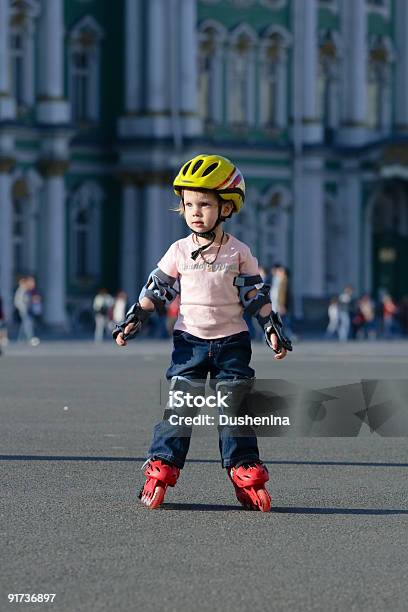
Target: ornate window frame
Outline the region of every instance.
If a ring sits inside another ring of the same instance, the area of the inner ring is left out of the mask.
[[[283,129],[287,126],[288,120],[288,50],[292,43],[293,39],[290,33],[279,25],[271,25],[263,34],[259,44],[260,73],[258,81],[259,85],[259,122],[264,128]],[[276,82],[276,114],[275,119],[272,123],[269,121],[268,110],[266,103],[267,98],[268,74],[268,60],[267,62],[268,51],[271,47],[271,40],[274,36],[280,39],[279,44],[278,55],[275,68]]]
[[[318,93],[317,98],[319,110],[319,116],[324,127],[331,130],[337,129],[340,123],[340,113],[341,109],[340,94],[341,64],[343,56],[343,50],[342,39],[336,30],[320,31],[319,39],[318,60],[318,76],[317,81]],[[324,76],[324,81],[323,86],[326,91],[320,91]],[[322,97],[327,97],[327,99],[322,102]]]
[[[247,23],[241,23],[228,35],[227,68],[228,95],[227,100],[227,115],[229,124],[236,128],[246,128],[254,125],[256,118],[256,62],[259,38],[256,32]],[[243,96],[241,112],[242,118],[238,117],[236,105],[235,93],[239,91],[238,80],[241,77],[241,95]],[[241,67],[247,73],[244,75],[239,75],[238,71]]]
[[[222,123],[223,119],[224,77],[224,44],[227,37],[227,30],[218,22],[214,20],[205,20],[199,25],[198,38],[198,89],[200,110],[202,114],[203,119],[209,127]],[[203,75],[203,64],[207,59],[211,63],[208,67],[209,73],[208,78],[209,80],[207,94],[208,98],[206,102],[208,111],[207,116],[204,116],[204,105],[201,99],[202,94],[201,89],[202,85],[200,81]],[[214,45],[212,52],[205,58],[203,48],[206,43]],[[208,39],[211,34],[212,40]]]
[[[69,34],[69,60],[68,64],[69,82],[68,90],[73,120],[81,123],[94,122],[98,121],[100,114],[100,50],[101,42],[104,37],[104,31],[94,17],[87,15],[76,24]],[[83,95],[84,109],[77,108],[77,100]],[[86,66],[75,66],[75,61],[81,56]],[[79,87],[81,76],[84,82],[82,93]]]
[[[38,223],[41,212],[39,198],[43,184],[43,180],[35,170],[30,169],[24,173],[19,167],[12,174],[13,228],[13,266],[14,264],[14,246],[18,242],[18,238],[15,234],[14,220],[15,212],[15,204],[17,201],[22,202],[23,208],[20,221],[22,225],[21,229],[22,233],[21,237],[22,257],[23,264],[21,270],[14,270],[15,274],[35,274],[37,278],[39,270],[37,268],[40,264],[40,245],[38,241]]]
[[[290,221],[289,216],[291,211],[292,195],[289,189],[284,185],[277,183],[267,188],[261,195],[259,200],[258,215],[259,227],[262,227],[262,234],[260,238],[260,251],[258,254],[262,264],[267,266],[277,261],[287,265],[289,258],[289,233]],[[271,223],[272,216],[275,220]]]
[[[101,227],[102,203],[105,198],[104,192],[97,182],[93,181],[85,181],[74,191],[69,200],[69,274],[70,280],[73,284],[80,285],[84,284],[93,286],[98,281],[100,274],[101,248]],[[78,270],[78,230],[85,234],[85,274],[79,277]],[[78,226],[78,215],[85,212],[89,215],[87,224],[82,227]]]
[[[395,54],[393,44],[389,37],[372,36],[369,40],[367,63],[367,122],[368,128],[378,135],[390,131],[392,120],[392,64],[395,60]],[[370,94],[372,85],[377,83],[378,88],[377,92],[372,93],[378,96],[378,108],[374,110],[378,113],[375,119],[371,121],[370,102]]]
[[[11,5],[10,17],[9,38],[10,69],[11,77],[12,94],[16,101],[17,113],[20,115],[24,114],[35,103],[35,89],[34,85],[35,77],[35,55],[34,46],[35,20],[39,15],[41,11],[39,0],[12,0]],[[13,47],[13,41],[20,39],[21,46],[17,46]]]

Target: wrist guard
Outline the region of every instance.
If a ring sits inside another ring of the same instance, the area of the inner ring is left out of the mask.
[[[284,348],[289,351],[293,351],[292,343],[285,335],[282,321],[280,315],[273,310],[269,316],[263,317],[258,315],[257,319],[259,323],[264,330],[266,343],[275,353],[279,353]],[[278,341],[278,346],[276,350],[274,349],[270,338],[271,334],[276,334]]]
[[[123,339],[128,340],[133,339],[141,330],[143,325],[148,319],[152,313],[148,311],[142,309],[138,302],[131,307],[127,313],[124,321],[116,325],[112,332],[113,339],[116,340],[117,336],[121,333],[123,334]],[[127,334],[125,334],[125,328],[130,324],[135,324],[136,326],[134,330]]]

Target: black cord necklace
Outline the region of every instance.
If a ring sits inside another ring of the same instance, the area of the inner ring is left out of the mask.
[[[200,256],[205,263],[206,263],[208,268],[214,264],[218,257],[221,247],[223,243],[224,235],[225,235],[223,230],[221,240],[219,245],[215,256],[213,260],[211,261],[206,260],[203,254],[203,252],[200,252]]]

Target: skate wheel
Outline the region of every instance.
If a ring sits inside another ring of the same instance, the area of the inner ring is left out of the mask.
[[[262,512],[269,512],[271,508],[271,498],[268,492],[264,489],[260,489],[257,493],[259,510]]]
[[[148,503],[144,502],[147,507],[151,509],[153,509],[157,508],[161,505],[163,501],[165,496],[166,488],[158,484],[155,488],[152,498],[148,500]]]

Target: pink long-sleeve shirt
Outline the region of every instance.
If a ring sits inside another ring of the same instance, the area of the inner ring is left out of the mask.
[[[216,261],[212,264],[206,264],[201,255],[194,261],[191,257],[191,253],[198,248],[191,235],[173,243],[157,265],[167,275],[179,278],[181,291],[180,298],[180,312],[174,328],[204,339],[215,339],[246,331],[248,328],[243,318],[243,309],[239,297],[238,288],[233,285],[234,277],[240,274],[260,274],[257,259],[252,255],[248,246],[229,234],[227,242],[221,246]],[[204,251],[203,256],[207,261],[213,262],[219,246],[212,246]]]

